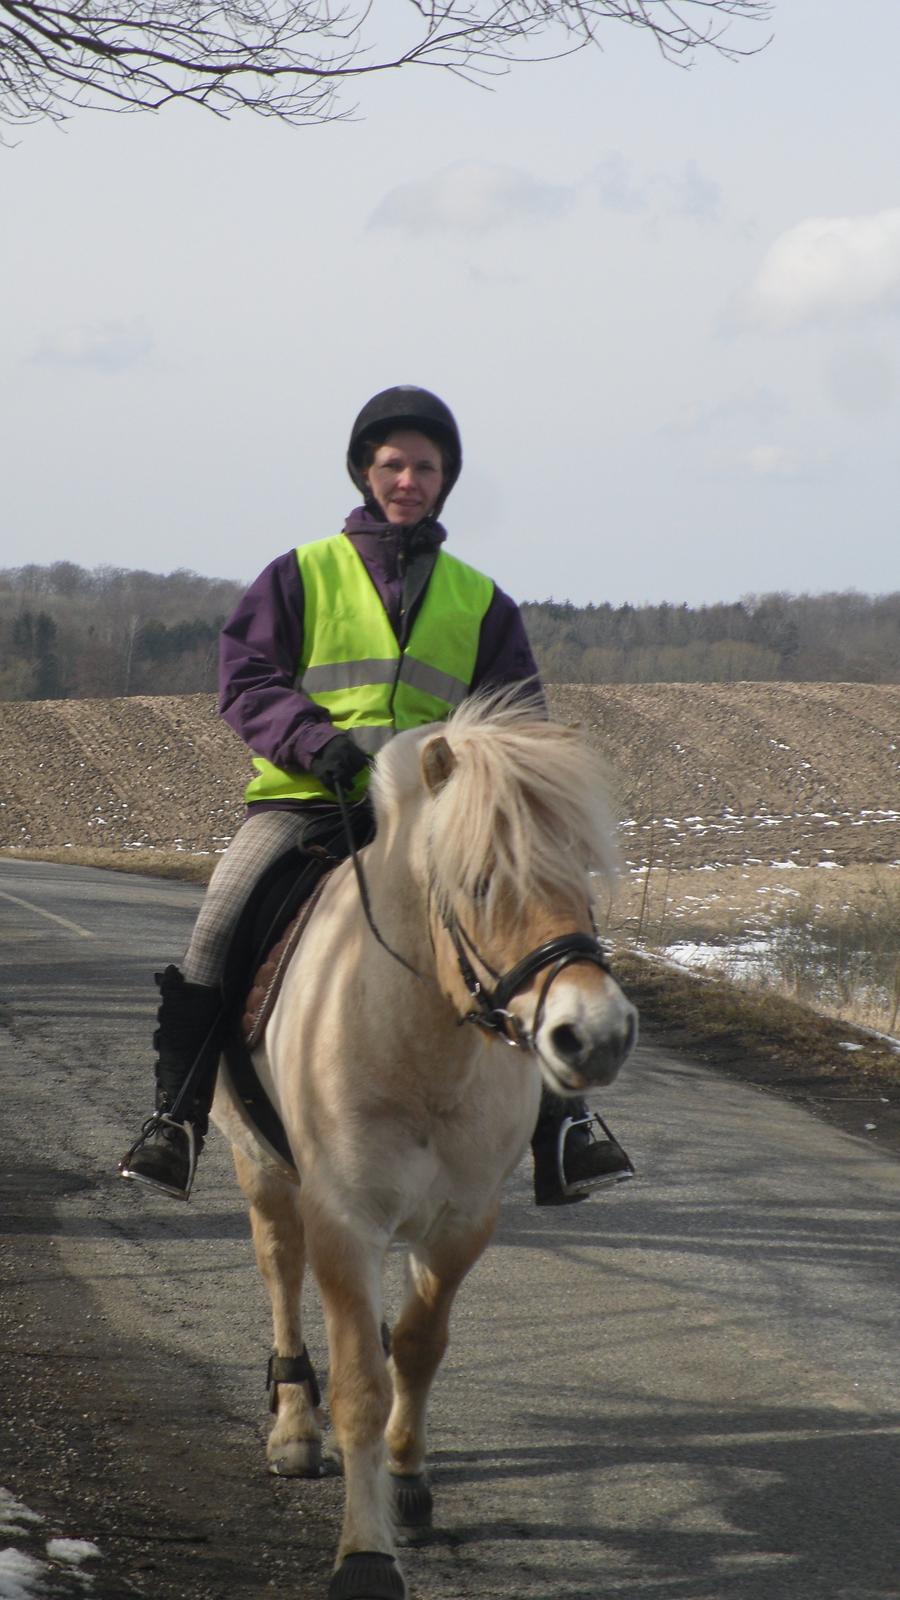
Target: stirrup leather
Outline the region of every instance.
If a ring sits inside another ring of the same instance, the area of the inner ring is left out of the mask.
[[[144,1123],[138,1138],[118,1164],[118,1175],[124,1179],[136,1181],[165,1194],[188,1201],[196,1173],[198,1154],[198,1144],[193,1125],[190,1121],[176,1122],[167,1112],[157,1112]],[[163,1125],[174,1130],[185,1139],[187,1146],[187,1177],[184,1187],[172,1185],[133,1168],[132,1164],[136,1155]]]
[[[586,1116],[565,1118],[560,1125],[557,1146],[557,1166],[561,1191],[567,1197],[584,1197],[600,1189],[612,1187],[635,1176],[635,1169],[627,1153],[598,1112],[591,1112]],[[624,1159],[624,1164],[617,1170],[571,1181],[566,1178],[564,1162],[566,1139],[571,1128],[585,1127],[592,1144],[598,1143],[594,1129],[595,1121],[599,1126],[606,1140]]]

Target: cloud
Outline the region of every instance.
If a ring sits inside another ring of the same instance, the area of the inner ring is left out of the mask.
[[[719,184],[703,175],[694,161],[687,161],[679,171],[638,177],[621,151],[609,151],[584,179],[568,184],[548,183],[524,170],[486,161],[465,161],[452,164],[431,175],[393,188],[385,195],[369,218],[369,228],[394,228],[419,237],[442,232],[478,236],[508,227],[540,223],[567,215],[581,195],[591,196],[609,211],[683,217],[695,221],[719,220],[722,205]]]
[[[599,200],[604,209],[626,213],[652,213],[698,221],[719,221],[722,214],[722,192],[719,184],[702,173],[694,160],[687,160],[678,171],[652,173],[644,177],[636,176],[622,151],[615,150],[607,153],[589,174],[585,185]]]
[[[587,180],[588,187],[599,199],[605,209],[628,213],[647,210],[650,204],[648,187],[645,181],[634,179],[622,151],[610,151],[592,171]]]
[[[742,320],[758,326],[780,330],[813,320],[844,319],[880,309],[890,309],[900,305],[900,207],[856,217],[808,218],[782,234],[769,248],[744,299]]]
[[[141,365],[152,353],[154,341],[147,327],[139,319],[134,321],[75,325],[54,334],[34,352],[32,360],[39,365],[85,368],[111,374]]]
[[[789,408],[783,397],[766,386],[758,386],[752,389],[736,392],[719,400],[705,401],[686,405],[678,417],[661,424],[657,431],[662,435],[693,435],[698,436],[738,427],[745,433],[748,422],[762,428],[771,425],[786,414]]]
[[[481,235],[512,225],[537,223],[568,213],[576,195],[573,187],[542,182],[523,170],[487,162],[458,162],[426,178],[398,186],[384,197],[368,221],[371,228],[395,228],[417,235],[445,232]]]
[[[669,190],[668,210],[673,214],[697,221],[719,221],[722,214],[722,189],[716,181],[705,176],[693,160],[688,160],[677,176],[658,180]]]
[[[737,464],[756,478],[780,481],[803,481],[819,476],[823,468],[829,465],[829,458],[824,451],[808,452],[797,451],[780,445],[769,444],[753,446],[738,457]]]

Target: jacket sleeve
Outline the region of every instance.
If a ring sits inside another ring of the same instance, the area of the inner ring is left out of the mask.
[[[538,670],[520,611],[514,601],[495,585],[493,598],[482,623],[472,687],[473,692],[509,688],[520,691],[522,698],[532,698],[538,703],[544,715],[548,712]]]
[[[219,710],[231,728],[254,753],[282,767],[305,771],[311,758],[338,733],[326,710],[314,703],[295,685],[303,646],[304,593],[296,554],[292,551],[271,563],[254,581],[223,628],[220,641]]]

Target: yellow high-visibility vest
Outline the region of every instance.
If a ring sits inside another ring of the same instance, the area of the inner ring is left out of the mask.
[[[373,754],[397,732],[447,718],[469,693],[476,663],[481,626],[494,594],[493,581],[444,551],[439,552],[407,644],[402,651],[377,591],[353,543],[342,534],[297,547],[296,553],[304,592],[303,650],[296,681],[309,698],[327,710],[336,728],[351,735],[363,750]],[[332,793],[313,774],[280,768],[264,758],[252,757],[257,774],[245,790],[246,801],[333,799]],[[359,775],[350,798],[359,799],[368,782],[368,768]]]

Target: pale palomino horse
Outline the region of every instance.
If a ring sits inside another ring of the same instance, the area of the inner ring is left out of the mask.
[[[276,1413],[267,1448],[271,1470],[305,1477],[320,1473],[323,1417],[304,1349],[299,1295],[305,1263],[310,1263],[323,1300],[329,1344],[331,1419],[345,1475],[345,1515],[328,1600],[401,1600],[407,1591],[394,1555],[394,1523],[426,1521],[431,1510],[425,1467],[427,1394],[447,1344],[449,1311],[460,1283],[492,1237],[503,1184],[530,1143],[543,1081],[557,1094],[610,1085],[635,1040],[636,1014],[611,975],[593,928],[589,869],[612,871],[614,854],[599,759],[574,733],[521,708],[467,702],[448,722],[400,734],[379,756],[371,782],[378,832],[360,858],[379,943],[368,926],[352,861],[335,870],[290,967],[255,1063],[285,1126],[297,1174],[246,1128],[224,1074],[214,1111],[234,1146],[238,1176],[249,1204],[258,1263],[273,1303]],[[409,1248],[408,1295],[384,1355],[381,1280],[386,1250],[397,1239]]]

